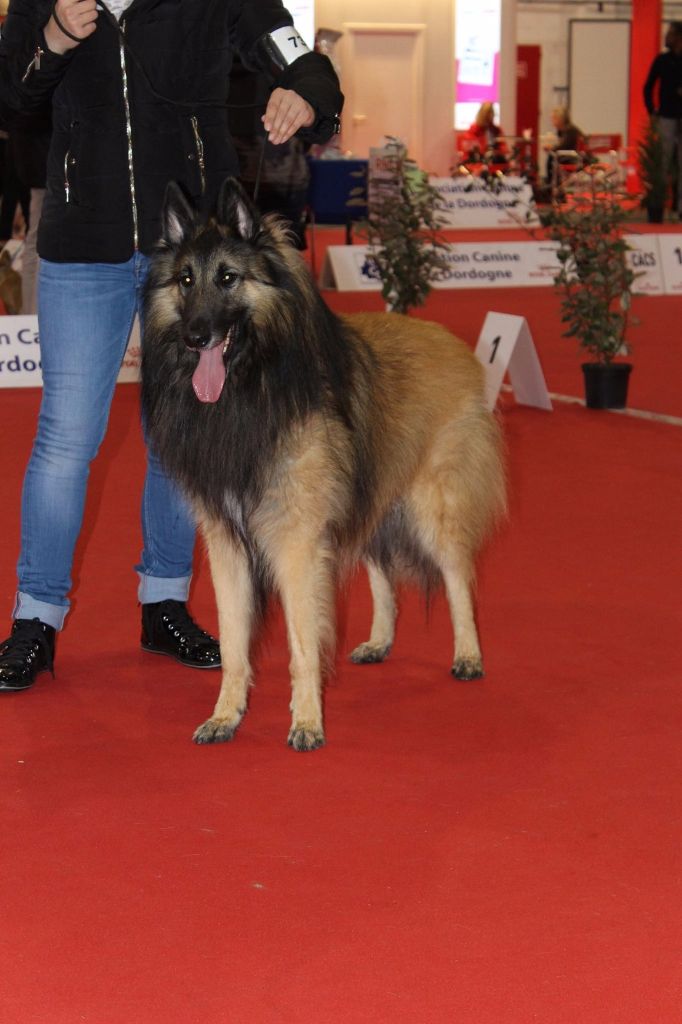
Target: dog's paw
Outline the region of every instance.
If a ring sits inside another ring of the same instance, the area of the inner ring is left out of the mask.
[[[217,719],[211,718],[198,727],[193,734],[193,741],[198,744],[220,743],[232,741],[239,723],[232,723],[225,719]]]
[[[387,657],[391,649],[391,645],[378,645],[366,642],[361,644],[352,651],[348,658],[355,664],[366,664],[383,662]]]
[[[468,657],[457,658],[452,666],[451,673],[455,678],[461,681],[470,681],[482,678],[484,674],[482,662],[480,658]]]
[[[324,734],[321,728],[310,725],[298,725],[291,728],[288,738],[288,745],[298,751],[311,751],[319,748],[325,745],[325,739]]]

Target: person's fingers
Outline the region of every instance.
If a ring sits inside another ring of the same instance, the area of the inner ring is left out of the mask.
[[[60,22],[67,30],[79,39],[85,39],[95,31],[98,14],[96,6],[96,0],[58,0],[55,9]]]
[[[262,119],[269,141],[275,144],[281,144],[287,141],[302,127],[308,127],[313,124],[315,116],[312,106],[294,91],[276,88],[271,95],[264,115]]]

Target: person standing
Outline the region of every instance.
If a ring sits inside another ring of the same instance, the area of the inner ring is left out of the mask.
[[[682,22],[675,21],[670,23],[665,40],[666,50],[655,57],[653,61],[643,88],[645,106],[650,116],[657,116],[664,150],[664,156],[669,173],[676,184],[676,202],[678,216],[682,216],[682,189],[679,184],[682,173]]]
[[[17,175],[23,187],[29,190],[30,196],[29,217],[21,255],[22,302],[21,313],[33,315],[37,314],[37,291],[38,271],[37,236],[45,190],[47,158],[51,134],[51,123],[48,109],[28,115],[17,115],[12,123],[10,137]]]
[[[14,110],[36,110],[52,97],[52,128],[45,195],[38,232],[39,274],[38,314],[44,387],[37,435],[24,480],[18,585],[11,636],[0,647],[0,691],[18,691],[31,686],[40,672],[53,669],[56,632],[62,628],[68,609],[74,547],[81,526],[89,466],[104,436],[117,376],[145,282],[149,257],[159,237],[163,197],[168,181],[176,180],[201,210],[210,211],[223,179],[239,170],[227,123],[228,85],[233,52],[238,51],[246,65],[270,74],[274,85],[262,119],[269,142],[280,145],[297,133],[310,142],[326,141],[336,129],[343,101],[335,71],[327,57],[308,51],[280,0],[12,0],[0,42],[0,103]],[[143,648],[200,669],[220,667],[219,645],[192,620],[187,605],[196,530],[187,505],[150,450],[142,501],[143,549],[138,569]]]
[[[240,180],[247,192],[253,195],[261,214],[276,213],[286,220],[293,241],[300,250],[306,249],[305,217],[310,176],[306,155],[309,147],[299,138],[293,137],[285,143],[275,146],[264,139],[261,117],[267,103],[270,91],[266,77],[244,67],[241,61],[235,60],[231,71],[230,92],[236,104],[228,110],[230,130],[240,163]]]
[[[30,190],[22,181],[17,169],[16,137],[13,127],[7,125],[7,132],[2,179],[0,209],[0,249],[15,236],[15,224],[18,213],[22,216],[26,231],[30,221]]]

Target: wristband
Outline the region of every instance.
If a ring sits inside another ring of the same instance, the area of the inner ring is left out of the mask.
[[[52,16],[55,23],[60,31],[69,38],[77,43],[83,42],[83,39],[76,36],[64,27],[57,14],[56,9],[56,2],[52,10]]]

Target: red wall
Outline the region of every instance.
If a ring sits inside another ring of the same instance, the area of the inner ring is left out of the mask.
[[[647,115],[642,93],[644,83],[648,74],[651,63],[661,48],[662,0],[633,0],[631,42],[629,120],[628,142],[634,157],[637,144],[647,120]],[[635,174],[631,179],[631,187],[636,190],[638,186],[638,180]]]

